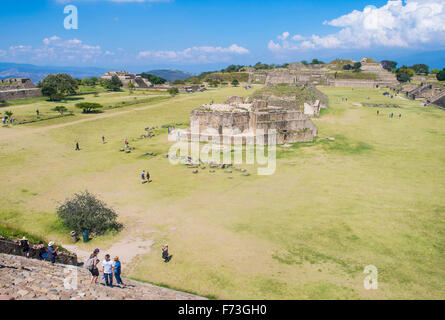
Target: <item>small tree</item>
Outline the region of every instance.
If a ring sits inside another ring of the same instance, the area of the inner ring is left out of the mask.
[[[239,86],[239,81],[236,79],[235,78],[232,82],[232,86],[236,87]]]
[[[168,92],[171,96],[175,96],[175,95],[179,94],[179,89],[175,87],[174,88],[170,88],[168,91]]]
[[[86,102],[84,103],[77,103],[75,106],[75,107],[83,110],[83,113],[93,113],[93,111],[96,111],[97,113],[98,109],[104,108],[103,107],[102,105],[97,103],[92,103]]]
[[[13,112],[8,110],[9,111],[5,111],[5,114],[10,120],[13,114]]]
[[[131,80],[128,84],[128,86],[130,93],[134,93],[133,92],[135,88],[135,85]]]
[[[445,81],[445,67],[444,69],[436,74],[436,77],[438,81]]]
[[[68,199],[57,209],[57,213],[66,227],[80,234],[85,230],[88,230],[89,234],[96,235],[101,235],[110,230],[114,230],[119,231],[123,226],[119,223],[117,221],[118,216],[114,210],[107,207],[105,203],[98,199],[87,191],[81,193],[75,194],[72,199]]]
[[[51,110],[54,111],[58,112],[62,115],[69,110],[64,106],[57,106]]]
[[[119,91],[123,84],[117,75],[113,75],[110,81],[106,79],[103,83],[103,85],[106,89],[114,91]]]

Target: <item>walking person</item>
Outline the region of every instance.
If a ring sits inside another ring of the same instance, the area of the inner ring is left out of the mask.
[[[89,284],[97,284],[98,276],[99,278],[99,273],[98,264],[100,261],[98,258],[99,249],[96,249],[90,256],[86,263],[86,268],[90,271],[91,275],[91,283]]]
[[[42,241],[40,241],[39,244],[36,249],[38,250],[38,254],[39,260],[44,260],[48,258],[48,254],[44,245]]]
[[[80,147],[78,142],[76,142],[76,146],[75,150],[78,151],[80,151]]]
[[[106,137],[102,136],[102,143],[105,144],[105,138]]]
[[[403,115],[399,114],[399,119],[403,118],[402,117],[402,116]]]
[[[20,240],[19,245],[21,248],[23,253],[26,258],[29,258],[30,254],[30,246],[29,242],[26,237],[24,237]]]
[[[165,263],[169,262],[169,251],[168,244],[166,244],[162,249],[162,260],[163,258]]]
[[[379,110],[377,110],[377,117],[379,114]]]
[[[110,258],[110,256],[108,253],[105,257],[105,260],[102,262],[103,270],[105,281],[106,286],[113,287],[113,272],[114,270],[113,263]]]
[[[116,281],[117,284],[124,285],[121,278],[121,263],[119,259],[119,257],[115,257],[114,260],[114,274]]]
[[[149,184],[151,182],[150,178],[150,174],[148,170],[147,169],[146,175],[146,179]]]
[[[40,112],[38,108],[36,111],[36,115],[38,119],[39,118]]]
[[[146,173],[144,169],[141,174],[142,182],[143,184],[145,181]]]
[[[56,256],[57,258],[59,248],[54,248],[54,242],[52,241],[50,241],[48,245],[47,252],[48,252],[48,256],[52,264],[56,263],[55,262]]]

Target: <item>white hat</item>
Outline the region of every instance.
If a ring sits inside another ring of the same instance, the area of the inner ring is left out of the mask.
[[[51,240],[48,245],[49,246],[53,246],[54,244],[53,240],[52,242]]]
[[[25,236],[21,239],[23,240],[27,240]]]

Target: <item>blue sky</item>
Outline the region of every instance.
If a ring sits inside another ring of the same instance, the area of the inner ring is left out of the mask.
[[[332,0],[307,1],[301,0],[268,1],[219,0],[211,1],[185,0],[166,1],[144,0],[21,0],[2,0],[0,19],[2,30],[0,45],[0,61],[46,65],[75,66],[92,66],[122,69],[139,69],[164,67],[196,72],[223,67],[229,64],[253,64],[259,61],[270,63],[292,62],[315,57],[322,59],[345,58],[359,59],[365,55],[380,59],[391,59],[405,63],[419,63],[423,59],[433,67],[445,67],[445,0],[409,0],[405,1],[369,0],[340,1]],[[78,10],[79,28],[75,30],[65,30],[63,23],[66,16],[63,11],[67,4],[75,5]]]

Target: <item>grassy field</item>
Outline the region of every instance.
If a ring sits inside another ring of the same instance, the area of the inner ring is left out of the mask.
[[[153,240],[152,248],[132,262],[124,261],[124,274],[131,277],[216,298],[293,299],[445,299],[445,151],[445,111],[432,107],[423,108],[419,102],[384,97],[380,89],[319,88],[329,96],[330,106],[316,122],[321,136],[315,142],[277,148],[277,170],[272,176],[258,176],[254,166],[244,166],[252,175],[247,178],[234,171],[232,180],[222,171],[211,174],[207,169],[194,176],[187,167],[172,165],[160,155],[167,152],[170,146],[163,124],[188,124],[190,111],[211,99],[222,103],[228,96],[252,94],[244,89],[227,87],[173,98],[167,100],[106,110],[103,114],[75,116],[8,128],[0,128],[0,222],[61,243],[69,242],[69,233],[55,216],[55,209],[59,203],[76,192],[88,189],[116,209],[126,228],[120,233],[103,236],[79,247],[86,251],[100,246],[103,253],[114,243],[130,236]],[[379,290],[364,290],[364,267],[373,264],[378,268]],[[134,99],[126,93],[84,97],[84,101],[100,101],[106,105]],[[16,114],[33,115],[37,106],[45,113],[54,105],[44,100],[33,104],[15,105]],[[138,140],[146,126],[159,126],[156,137],[150,140]],[[167,265],[161,259],[161,246],[168,242],[174,259]],[[401,108],[381,109],[359,106],[364,103],[399,104]],[[150,171],[154,183],[142,186],[139,175],[143,169]],[[119,152],[125,138],[137,149],[131,155]],[[74,142],[79,141],[82,151],[74,152]],[[157,152],[159,157],[145,157],[145,152]],[[391,111],[397,115],[393,120],[388,117]],[[103,134],[109,143],[100,143]],[[334,142],[323,137],[336,137]],[[348,97],[348,102],[342,102],[342,97]]]

